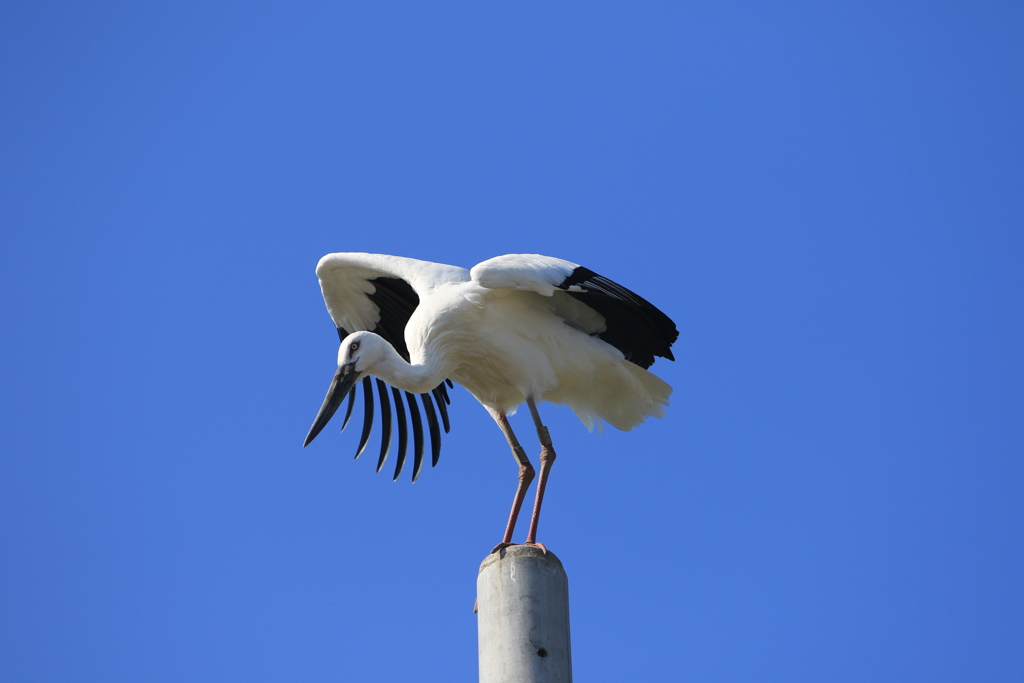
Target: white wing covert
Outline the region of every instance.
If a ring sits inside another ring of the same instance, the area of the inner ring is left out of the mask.
[[[510,254],[492,258],[482,262],[473,267],[470,273],[473,280],[485,288],[494,289],[508,288],[534,291],[545,296],[552,296],[555,290],[579,266],[566,260],[535,254]]]

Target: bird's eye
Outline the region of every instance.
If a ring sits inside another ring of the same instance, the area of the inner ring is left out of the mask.
[[[353,353],[359,349],[360,344],[358,341],[354,342],[350,345],[350,352],[354,352]]]

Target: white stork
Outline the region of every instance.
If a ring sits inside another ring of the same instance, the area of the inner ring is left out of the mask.
[[[674,323],[652,304],[625,288],[569,261],[540,255],[504,255],[483,262],[469,269],[400,257],[362,253],[337,253],[324,256],[315,268],[327,307],[339,334],[338,370],[303,445],[308,445],[330,420],[347,394],[350,398],[344,424],[350,418],[359,379],[364,387],[364,425],[356,457],[363,451],[371,432],[374,408],[371,377],[376,378],[382,418],[381,450],[376,471],[380,471],[390,447],[392,418],[388,384],[397,415],[398,451],[395,480],[402,470],[409,440],[401,391],[405,393],[414,439],[414,482],[422,466],[424,435],[415,393],[420,395],[431,436],[432,462],[436,465],[440,450],[440,433],[432,395],[448,432],[446,381],[463,385],[492,415],[504,435],[519,466],[519,480],[503,540],[494,550],[509,545],[527,489],[536,473],[507,418],[524,400],[529,407],[541,445],[539,482],[526,544],[535,544],[541,504],[555,452],[536,405],[541,400],[569,406],[590,430],[603,419],[620,430],[630,430],[650,416],[663,417],[672,387],[646,370],[658,356],[673,359],[670,348],[679,335]]]

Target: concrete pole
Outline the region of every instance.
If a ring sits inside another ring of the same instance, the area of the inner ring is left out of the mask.
[[[572,683],[567,578],[561,563],[551,552],[545,553],[536,546],[514,545],[487,556],[480,566],[477,583],[478,625],[480,683]]]

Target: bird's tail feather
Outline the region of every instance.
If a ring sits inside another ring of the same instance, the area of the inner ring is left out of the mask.
[[[670,385],[648,371],[626,360],[621,360],[621,366],[624,372],[617,373],[619,381],[613,386],[604,387],[601,396],[592,397],[588,406],[571,406],[590,431],[596,426],[601,430],[602,420],[623,431],[628,431],[640,424],[649,417],[664,417],[672,389]]]

